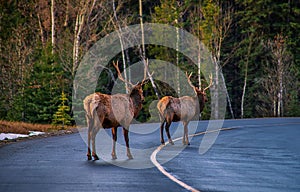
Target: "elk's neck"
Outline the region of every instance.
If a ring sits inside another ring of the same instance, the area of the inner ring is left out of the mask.
[[[132,106],[134,117],[136,117],[141,109],[142,107],[142,96],[138,94],[131,94],[130,97],[130,99]]]
[[[199,112],[201,113],[202,112],[204,108],[204,104],[203,97],[201,96],[194,96],[195,103],[196,101],[198,105],[200,110]]]

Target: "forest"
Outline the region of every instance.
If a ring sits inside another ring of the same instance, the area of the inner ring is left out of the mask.
[[[72,99],[73,81],[80,62],[84,56],[95,43],[109,34],[122,28],[141,23],[156,23],[167,24],[187,31],[197,37],[209,49],[212,54],[213,61],[219,65],[222,72],[227,90],[227,101],[226,118],[292,117],[300,116],[300,0],[294,0],[187,0],[146,0],[140,1],[126,0],[0,0],[0,120],[17,121],[46,124],[74,124]],[[161,46],[145,45],[144,55],[149,59],[157,59],[173,63],[183,71],[194,72],[192,80],[195,86],[208,81],[197,77],[198,68],[182,55],[174,50]],[[141,48],[137,46],[128,49],[115,56],[114,60],[118,60],[122,70],[141,59]],[[152,86],[149,82],[144,87],[145,100],[143,109],[138,118],[142,121],[146,121],[149,116],[148,108],[151,101],[157,99]],[[108,76],[99,76],[97,90],[110,95],[114,80]],[[172,94],[170,90],[157,82],[162,94]],[[203,119],[209,119],[210,105],[204,109]],[[113,73],[113,77],[117,79],[117,73],[111,64],[110,69]],[[180,34],[175,38],[180,42]]]

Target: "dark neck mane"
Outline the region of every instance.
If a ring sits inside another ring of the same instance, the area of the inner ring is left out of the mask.
[[[135,117],[137,116],[142,107],[142,97],[141,99],[142,95],[141,97],[140,92],[138,89],[133,89],[131,93],[129,95],[132,105],[134,116]]]
[[[196,95],[194,98],[198,101],[199,105],[200,113],[203,111],[204,107],[203,95]]]

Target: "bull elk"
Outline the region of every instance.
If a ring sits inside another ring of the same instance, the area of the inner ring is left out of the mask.
[[[88,160],[92,160],[92,155],[95,160],[100,160],[96,153],[95,141],[96,135],[101,128],[107,129],[111,128],[112,130],[113,145],[111,154],[113,159],[117,158],[115,150],[117,138],[117,128],[122,125],[123,129],[123,133],[126,145],[128,158],[131,159],[133,158],[130,151],[129,142],[129,138],[128,134],[129,130],[129,126],[133,118],[137,116],[142,107],[142,103],[144,100],[142,87],[145,82],[146,77],[146,73],[144,71],[144,78],[141,82],[134,85],[130,82],[125,80],[122,76],[120,71],[118,67],[118,62],[113,64],[118,74],[119,79],[127,84],[129,84],[131,87],[128,94],[116,94],[110,95],[104,94],[97,92],[87,96],[83,101],[84,107],[86,114],[86,119],[88,127],[88,150],[87,154]],[[92,140],[92,150],[91,152],[90,143]]]
[[[170,96],[166,96],[159,100],[157,106],[159,113],[160,120],[161,124],[160,128],[161,144],[165,144],[164,140],[163,131],[164,127],[170,144],[174,145],[169,132],[169,128],[172,122],[176,122],[181,121],[183,122],[184,130],[183,140],[182,141],[184,145],[189,145],[188,134],[188,125],[192,118],[197,114],[202,112],[205,104],[208,100],[205,92],[208,88],[212,86],[212,78],[210,75],[210,84],[206,88],[202,89],[201,87],[199,88],[193,85],[190,80],[192,73],[189,76],[186,72],[187,79],[189,84],[193,89],[195,94],[194,96],[185,96],[177,98]]]

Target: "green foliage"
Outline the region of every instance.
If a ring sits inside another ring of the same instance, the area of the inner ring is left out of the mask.
[[[52,123],[54,125],[59,125],[63,128],[68,125],[71,125],[73,120],[70,115],[70,107],[68,105],[68,99],[65,93],[63,92],[62,91],[61,96],[59,100],[61,101],[61,102],[56,112],[53,116]]]
[[[61,66],[57,64],[56,59],[51,53],[51,46],[47,46],[46,49],[41,50],[40,54],[36,55],[36,61],[33,66],[31,73],[27,80],[24,92],[24,106],[25,120],[29,122],[38,123],[46,123],[50,124],[52,121],[52,117],[56,109],[56,104],[63,86],[62,74]]]
[[[300,0],[285,1],[273,0],[232,0],[228,1],[206,0],[190,0],[184,1],[174,0],[156,1],[143,1],[143,16],[144,22],[163,23],[182,28],[197,36],[213,52],[215,34],[225,31],[217,27],[221,21],[227,8],[233,8],[232,25],[222,43],[220,62],[232,104],[235,117],[241,117],[241,100],[246,69],[248,71],[244,110],[244,117],[261,117],[273,115],[271,111],[272,99],[266,90],[262,88],[263,84],[270,75],[269,71],[275,68],[271,52],[265,48],[268,41],[273,39],[278,33],[286,38],[287,53],[291,55],[291,66],[287,75],[290,80],[284,84],[284,116],[300,116],[299,106],[300,90],[300,36]],[[70,4],[68,18],[65,13],[66,3],[62,1],[57,1],[56,24],[56,53],[52,54],[51,39],[51,26],[49,2],[45,0],[37,1],[11,1],[0,1],[0,119],[38,123],[54,123],[66,125],[72,121],[67,95],[71,95],[72,82],[76,71],[73,67],[74,34],[77,14],[76,10],[82,9],[81,5]],[[111,19],[111,3],[103,1],[97,2],[89,17],[90,21],[83,21],[83,30],[80,35],[79,58],[96,42],[114,29]],[[183,71],[197,73],[197,68],[186,58],[172,49],[156,45],[146,45],[146,54],[148,58],[153,58],[175,64]],[[102,72],[98,79],[89,79],[89,74],[95,71],[89,71],[90,64],[86,64],[86,72],[82,72],[80,80],[91,82],[98,81],[96,91],[110,94],[114,85],[112,75],[114,68],[110,66]],[[138,5],[132,1],[126,0],[119,3],[117,13],[122,26],[139,23]],[[155,103],[157,99],[150,84],[146,84],[144,88],[145,102],[137,119],[141,121],[147,121],[153,114],[157,119]],[[72,105],[77,119],[81,119],[84,125],[84,112],[82,108],[82,98],[77,98]],[[170,86],[156,80],[160,95],[179,95]],[[128,52],[131,63],[140,61],[138,47],[131,47]],[[152,37],[163,40],[172,37],[176,43],[180,43],[180,38],[175,34],[164,34],[165,36]],[[202,114],[202,119],[209,119],[211,106],[207,105]],[[180,77],[174,73],[172,77],[176,81],[180,82]],[[78,95],[89,95],[91,90],[88,86],[87,91]],[[197,79],[195,74],[192,80],[196,86]],[[95,23],[91,22],[98,17],[102,18]],[[100,9],[106,5],[110,6],[107,10]],[[158,66],[156,70],[164,70],[163,66]],[[163,80],[162,73],[159,78]],[[115,57],[120,59],[120,54]]]

